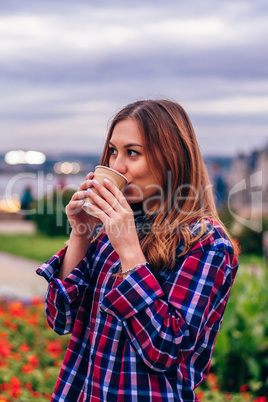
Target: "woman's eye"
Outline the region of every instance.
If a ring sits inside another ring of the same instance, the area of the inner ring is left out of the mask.
[[[128,155],[131,156],[135,156],[139,155],[139,152],[132,150],[128,150]]]
[[[108,150],[110,154],[116,154],[116,149],[112,147],[109,147]]]

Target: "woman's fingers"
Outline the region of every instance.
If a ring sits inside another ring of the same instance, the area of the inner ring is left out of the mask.
[[[73,215],[79,212],[84,203],[86,198],[90,195],[90,191],[86,190],[80,190],[73,194],[73,195],[70,201],[66,207],[65,210],[67,214],[69,214]]]
[[[92,186],[92,180],[86,180],[85,182],[81,183],[78,189],[78,191],[80,191],[84,190],[84,191],[88,189],[88,188]]]
[[[129,205],[123,194],[111,181],[104,179],[103,185],[102,185],[98,182],[95,180],[89,180],[87,179],[86,181],[82,183],[79,187],[79,191],[85,191],[92,187],[96,189],[103,199],[105,199],[108,203],[112,203],[114,197],[124,208],[130,207],[129,206]]]
[[[105,179],[103,184],[114,196],[118,201],[124,208],[130,208],[128,203],[126,199],[121,190],[120,190],[110,181]]]
[[[88,179],[95,175],[91,172],[87,177],[87,180],[82,183],[79,187],[79,190],[73,195],[72,199],[73,201],[80,200],[84,200],[84,198],[90,197],[97,206],[90,209],[97,214],[96,212],[101,213],[103,221],[103,216],[101,211],[110,217],[112,217],[114,211],[121,212],[132,211],[129,205],[122,192],[110,181],[105,179],[102,185],[96,180]],[[97,191],[92,192],[91,188],[95,188]],[[99,210],[98,212],[96,208]]]
[[[78,200],[82,200],[90,195],[91,191],[88,189],[86,190],[80,190],[73,194],[72,199],[72,201]]]
[[[67,215],[74,215],[81,211],[81,207],[83,206],[84,202],[84,200],[79,199],[77,200],[71,200],[67,206],[65,207],[65,211]]]
[[[91,172],[86,176],[86,180],[82,183],[80,184],[79,189],[80,190],[85,190],[89,187],[90,187],[92,180],[94,176],[94,174],[95,173]]]
[[[115,210],[119,210],[119,208],[125,208],[129,209],[130,208],[128,203],[123,194],[111,181],[104,179],[103,185],[99,184],[96,180],[93,180],[92,183],[93,187],[96,189],[103,199],[107,201]]]
[[[93,200],[96,205],[96,208],[103,212],[107,215],[111,217],[113,213],[116,209],[116,204],[117,202],[115,198],[113,196],[113,200],[111,200],[109,201],[103,198],[103,194],[99,195],[94,192],[93,191],[90,195],[91,199]],[[93,212],[95,212],[95,209],[93,209]]]
[[[86,180],[92,180],[94,176],[94,174],[95,173],[91,172],[86,176]]]
[[[114,195],[109,189],[104,187],[104,186],[93,180],[93,186],[97,191],[97,195],[94,191],[90,196],[99,207],[103,210],[109,215],[114,211],[119,212],[123,209],[121,205],[117,198],[117,195]],[[117,191],[120,192],[120,190]]]

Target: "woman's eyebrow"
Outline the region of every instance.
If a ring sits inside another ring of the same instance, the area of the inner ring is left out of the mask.
[[[124,145],[124,149],[125,148],[136,146],[142,147],[142,145],[137,143],[131,143]],[[110,141],[109,140],[109,144],[116,148],[114,144]]]

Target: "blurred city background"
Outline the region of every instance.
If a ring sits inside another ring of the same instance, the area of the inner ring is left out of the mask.
[[[267,401],[268,387],[268,297],[267,292],[268,244],[268,3],[264,0],[193,1],[189,2],[148,0],[129,3],[118,0],[112,1],[60,0],[38,1],[0,0],[0,135],[0,401],[41,401],[49,400],[69,337],[58,338],[45,324],[44,307],[46,284],[34,273],[37,267],[65,245],[69,232],[64,207],[78,186],[99,161],[110,120],[117,111],[127,103],[146,98],[167,98],[179,102],[189,114],[213,185],[216,204],[221,218],[241,248],[240,267],[216,344],[209,377],[198,394],[201,401]]]

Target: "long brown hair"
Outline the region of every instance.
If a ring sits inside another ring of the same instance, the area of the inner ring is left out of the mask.
[[[100,164],[109,166],[109,155],[108,144],[113,132],[114,128],[118,122],[131,118],[137,123],[142,137],[145,154],[148,163],[154,176],[163,186],[164,199],[153,219],[151,230],[141,239],[141,245],[143,252],[153,271],[157,272],[165,267],[174,266],[178,242],[183,241],[184,248],[180,255],[186,254],[193,245],[207,230],[205,222],[206,218],[220,222],[228,238],[232,241],[224,226],[219,219],[214,202],[212,188],[205,164],[203,160],[191,122],[185,110],[177,103],[167,100],[141,100],[128,105],[118,112],[112,121],[109,129]],[[193,236],[190,227],[193,222],[201,222],[201,229],[197,236]]]

